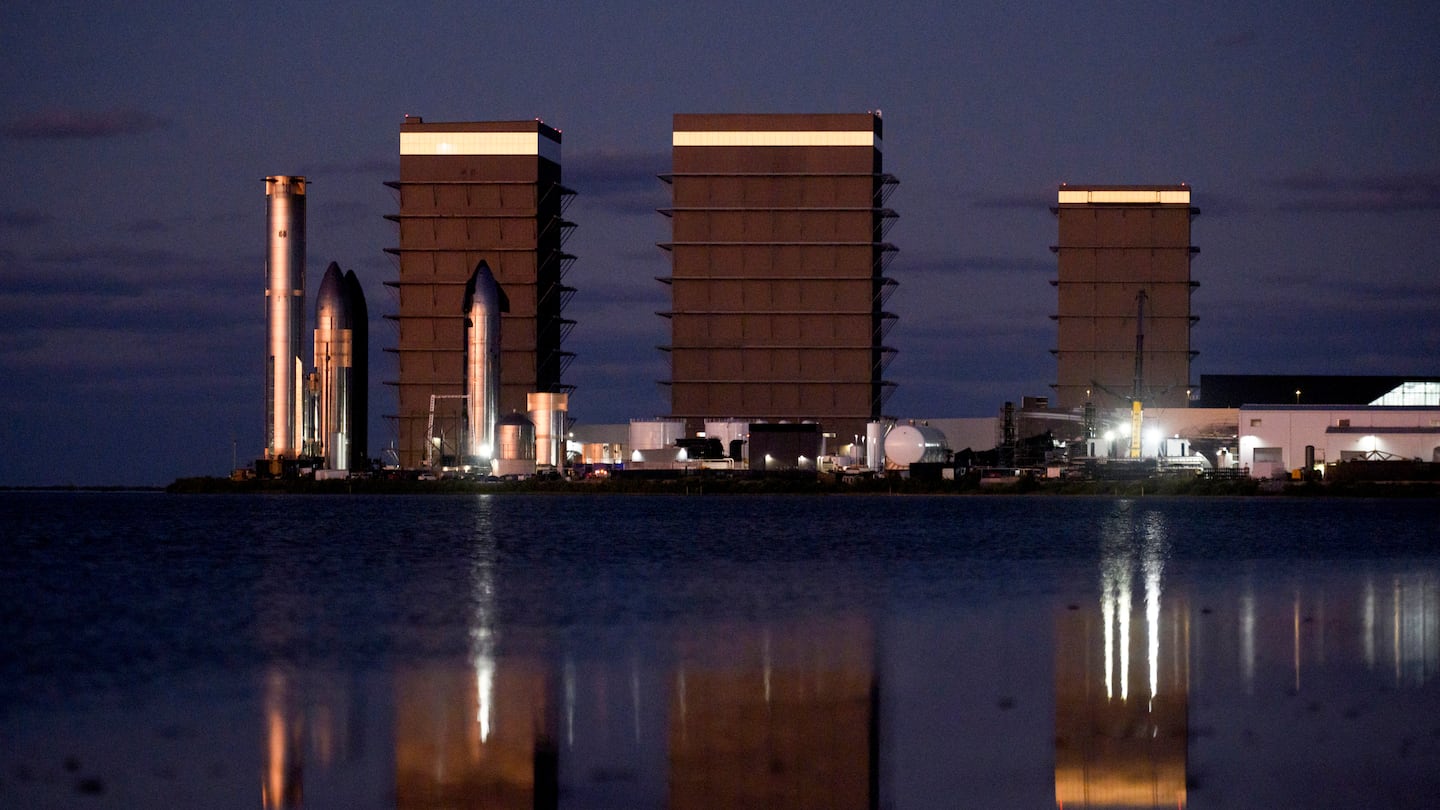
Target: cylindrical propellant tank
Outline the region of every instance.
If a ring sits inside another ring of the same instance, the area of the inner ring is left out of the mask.
[[[466,325],[466,350],[465,383],[468,444],[465,454],[481,464],[498,457],[495,431],[499,417],[501,338],[501,313],[508,310],[507,302],[487,263],[482,260],[477,265],[465,287],[463,309]]]
[[[492,463],[492,470],[495,475],[532,475],[535,471],[535,428],[532,422],[522,414],[512,413],[496,421],[495,428],[496,455]]]
[[[301,354],[304,329],[305,200],[306,182],[305,177],[277,175],[264,178],[267,201],[268,242],[267,257],[267,372],[266,385],[267,431],[266,454],[268,458],[295,457],[300,453],[302,443],[304,366]]]
[[[879,421],[867,422],[866,437],[866,465],[868,469],[878,472],[883,469],[885,456],[885,435],[887,423]]]
[[[564,464],[566,444],[565,431],[566,414],[568,410],[568,394],[562,393],[535,392],[527,394],[527,409],[535,428],[536,458],[537,466],[549,466],[559,469]]]
[[[884,448],[886,460],[898,466],[905,467],[916,463],[945,462],[948,449],[946,439],[943,433],[937,429],[926,425],[899,425],[890,430],[884,438]]]

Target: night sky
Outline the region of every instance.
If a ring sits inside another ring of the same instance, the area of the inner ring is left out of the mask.
[[[886,410],[899,418],[994,415],[1003,401],[1048,392],[1054,376],[1054,195],[1058,183],[1189,183],[1202,214],[1195,221],[1193,380],[1205,373],[1440,374],[1440,7],[1430,3],[978,4],[728,2],[711,9],[659,3],[420,3],[415,11],[387,3],[18,3],[0,7],[0,168],[0,484],[154,484],[249,463],[263,450],[265,174],[308,175],[308,320],[323,267],[333,260],[361,276],[372,313],[372,453],[390,444],[392,357],[392,294],[395,196],[382,182],[398,177],[398,124],[407,112],[431,121],[539,118],[564,131],[564,182],[575,189],[572,286],[572,417],[587,424],[663,415],[667,322],[652,313],[668,308],[665,217],[671,114],[678,112],[884,112],[884,167],[901,181],[889,204],[901,216],[887,238],[901,249],[888,271],[901,285],[886,307],[900,318],[886,342],[900,351],[886,376],[899,385]]]

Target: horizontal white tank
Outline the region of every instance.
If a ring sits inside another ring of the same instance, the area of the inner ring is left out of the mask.
[[[945,462],[948,451],[945,435],[937,429],[924,425],[900,425],[891,429],[884,437],[884,450],[888,461],[897,466],[904,467],[917,463]]]
[[[629,446],[631,450],[640,450],[664,448],[674,446],[677,440],[685,436],[685,420],[662,420],[631,420],[629,432]]]

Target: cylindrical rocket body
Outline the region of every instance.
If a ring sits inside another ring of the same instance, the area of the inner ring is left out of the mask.
[[[464,302],[466,322],[466,360],[465,383],[468,444],[465,454],[483,463],[496,457],[495,428],[499,413],[500,381],[501,297],[498,284],[486,263],[480,262],[467,283]]]
[[[535,429],[537,466],[563,467],[565,460],[565,424],[568,407],[568,394],[562,393],[537,392],[527,394],[527,410]]]
[[[316,327],[314,331],[314,364],[319,380],[317,437],[329,469],[348,470],[351,466],[352,407],[351,402],[354,391],[354,346],[350,303],[346,294],[345,279],[338,265],[332,262],[328,267],[318,290],[316,301]]]
[[[866,467],[873,471],[879,471],[883,469],[885,456],[885,447],[884,443],[887,424],[880,421],[867,422],[866,439]]]
[[[271,176],[264,179],[268,206],[267,294],[267,457],[297,457],[302,445],[304,364],[301,354],[304,330],[305,197],[306,179],[298,176]]]

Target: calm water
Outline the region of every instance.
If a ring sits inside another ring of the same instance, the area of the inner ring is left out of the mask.
[[[0,807],[626,808],[1435,807],[1440,790],[1440,507],[1435,501],[941,497],[176,497],[146,494],[0,494]]]

